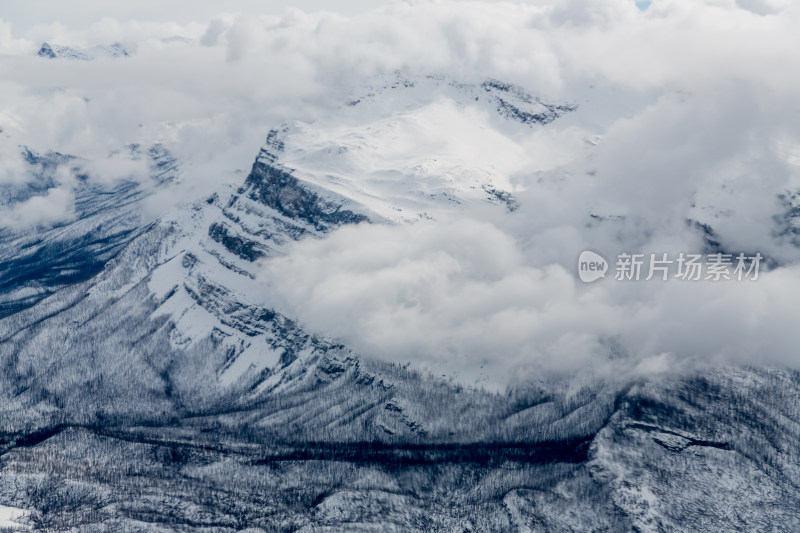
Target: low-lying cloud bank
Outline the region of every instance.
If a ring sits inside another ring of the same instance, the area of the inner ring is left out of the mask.
[[[198,194],[231,178],[230,170],[247,168],[269,128],[284,121],[325,119],[377,77],[399,70],[411,77],[432,74],[475,85],[491,77],[513,83],[545,97],[578,104],[580,109],[540,129],[501,132],[528,157],[509,178],[520,207],[515,213],[461,212],[434,222],[386,227],[367,225],[339,230],[323,241],[306,240],[266,266],[265,280],[283,308],[319,332],[343,337],[361,352],[495,383],[539,369],[566,371],[626,367],[640,372],[720,361],[799,365],[797,323],[799,225],[792,195],[800,189],[800,72],[795,63],[800,44],[800,4],[778,0],[655,0],[645,12],[627,0],[546,0],[524,4],[481,2],[400,2],[356,16],[288,10],[281,16],[221,15],[208,22],[189,24],[101,21],[84,31],[43,25],[16,36],[8,21],[0,22],[0,129],[0,185],[20,182],[19,145],[73,154],[91,163],[91,179],[144,179],[140,168],[120,156],[127,145],[162,143],[184,162],[184,194]],[[579,283],[574,272],[577,254],[588,247],[612,256],[620,251],[697,252],[716,246],[735,252],[761,252],[778,266],[754,283]],[[43,40],[82,48],[120,42],[132,55],[87,62],[42,59],[34,54]],[[40,199],[69,211],[72,181],[66,178]],[[0,225],[47,223],[27,218],[21,205],[0,208]]]
[[[574,265],[553,264],[534,266],[526,257],[513,237],[486,221],[462,220],[446,224],[423,223],[406,226],[363,226],[341,229],[325,239],[309,239],[296,245],[286,256],[266,262],[263,279],[280,308],[299,318],[312,330],[338,336],[349,342],[358,352],[392,361],[408,361],[425,368],[494,387],[543,373],[585,371],[598,374],[634,375],[686,370],[692,367],[725,363],[747,363],[796,366],[800,364],[797,296],[800,292],[800,267],[793,265],[761,273],[756,281],[617,281],[609,278],[587,286],[576,278]]]

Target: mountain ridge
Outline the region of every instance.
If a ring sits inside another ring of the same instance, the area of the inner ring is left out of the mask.
[[[340,129],[328,130],[325,124],[290,124],[270,131],[243,184],[219,190],[149,223],[138,222],[96,273],[62,284],[36,302],[25,302],[0,319],[0,395],[0,503],[28,511],[25,524],[44,530],[163,530],[370,531],[557,531],[772,530],[781,523],[787,531],[800,527],[798,475],[800,462],[800,374],[791,370],[729,367],[666,376],[578,379],[572,376],[542,376],[499,393],[435,377],[406,366],[360,355],[340,340],[323,337],[275,308],[258,277],[260,260],[283,253],[295,240],[324,237],[337,228],[355,224],[399,224],[429,218],[446,219],[471,204],[509,214],[481,185],[514,194],[500,179],[501,170],[479,174],[480,163],[435,165],[425,154],[391,175],[354,155],[367,130],[357,117]],[[423,111],[407,110],[368,122],[374,136],[421,129]],[[377,143],[370,149],[379,161],[405,161],[407,151],[386,152],[395,145]],[[435,103],[418,109],[451,117],[449,104]],[[371,170],[359,174],[359,188],[347,179],[347,168]],[[153,169],[176,168],[166,155],[155,159]],[[95,204],[99,213],[109,214],[106,204]],[[522,121],[520,127],[547,127]]]

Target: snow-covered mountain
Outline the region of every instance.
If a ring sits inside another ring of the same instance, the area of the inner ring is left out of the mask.
[[[121,43],[116,43],[106,46],[95,46],[88,48],[82,48],[51,44],[45,41],[41,46],[37,53],[38,56],[51,59],[61,58],[64,59],[88,61],[94,60],[100,58],[117,58],[129,56],[129,53]]]
[[[142,213],[141,202],[163,186],[177,179],[178,165],[176,159],[162,145],[155,145],[146,150],[138,146],[128,147],[134,156],[146,159],[150,178],[145,184],[131,179],[108,184],[96,183],[84,174],[78,175],[74,195],[74,216],[50,225],[42,225],[34,231],[11,227],[0,229],[0,271],[2,275],[2,294],[0,298],[0,316],[7,316],[30,306],[66,286],[89,279],[101,271],[106,263],[153,222]],[[24,158],[33,180],[24,183],[2,185],[2,198],[0,204],[5,208],[11,208],[34,198],[46,195],[58,186],[55,175],[59,168],[73,166],[79,163],[79,158],[58,153],[38,154],[24,148]]]
[[[433,77],[414,79],[395,76],[367,88],[324,121],[286,124],[271,130],[246,179],[152,221],[141,216],[136,204],[147,191],[138,183],[80,190],[75,221],[25,235],[4,233],[0,374],[0,504],[29,513],[18,521],[47,530],[286,531],[791,531],[800,528],[798,373],[784,370],[725,368],[684,377],[575,380],[542,377],[501,394],[438,378],[401,364],[376,360],[305,326],[276,307],[259,276],[261,260],[282,254],[290,244],[355,224],[409,224],[421,219],[453,220],[466,210],[487,209],[503,217],[518,209],[513,176],[526,168],[517,137],[581,110],[570,102],[553,102],[496,79],[470,85]],[[174,173],[175,161],[156,146],[147,152],[156,183]],[[43,184],[50,168],[68,156],[28,154]],[[460,134],[442,137],[441,124]]]

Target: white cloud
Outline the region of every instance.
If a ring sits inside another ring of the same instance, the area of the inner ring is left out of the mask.
[[[109,157],[80,163],[76,167],[79,171],[88,175],[89,179],[99,183],[112,183],[118,181],[125,180],[138,181],[143,182],[149,177],[149,168],[148,161],[142,156],[134,157],[131,153],[117,152],[109,155]]]
[[[266,261],[262,277],[271,301],[315,331],[342,338],[362,354],[394,361],[409,361],[422,367],[499,388],[516,379],[555,372],[584,372],[600,375],[648,374],[722,362],[800,365],[796,348],[800,335],[792,325],[800,319],[794,296],[800,292],[800,267],[794,266],[763,273],[757,281],[693,282],[684,281],[623,283],[608,279],[588,286],[577,280],[572,268],[557,264],[536,267],[529,265],[514,238],[487,222],[464,220],[452,223],[426,223],[390,226],[365,225],[341,229],[323,239],[308,239],[295,244],[286,256]]]
[[[67,220],[72,216],[74,208],[74,196],[70,189],[60,188],[51,188],[43,195],[32,197],[24,201],[14,204],[9,208],[0,210],[0,228],[10,228],[16,230],[33,227],[40,225],[47,225]]]
[[[17,147],[9,146],[5,143],[0,142],[0,185],[13,184],[22,184],[26,182],[30,179],[29,169],[25,162],[21,152]]]

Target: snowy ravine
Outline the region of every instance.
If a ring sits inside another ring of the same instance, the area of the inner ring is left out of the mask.
[[[70,531],[800,531],[800,373],[774,369],[725,368],[685,377],[629,380],[541,380],[498,394],[426,376],[406,366],[367,359],[342,343],[312,333],[274,308],[258,279],[259,261],[282,252],[294,240],[319,237],[348,224],[400,224],[421,219],[444,219],[472,205],[507,213],[518,208],[508,176],[516,171],[515,146],[498,132],[545,126],[578,111],[574,104],[549,102],[495,79],[471,86],[435,78],[409,80],[397,76],[348,101],[332,124],[287,124],[269,132],[247,178],[236,188],[223,188],[154,222],[138,216],[137,203],[146,192],[135,186],[80,191],[83,210],[77,219],[39,235],[4,234],[0,365],[0,518],[18,528]],[[435,159],[422,149],[432,124],[457,121],[464,136],[443,147]],[[65,155],[29,156],[44,179]],[[158,149],[151,154],[155,179],[173,163]],[[489,165],[475,145],[494,155]]]

